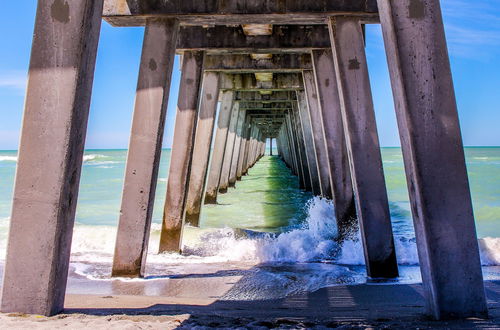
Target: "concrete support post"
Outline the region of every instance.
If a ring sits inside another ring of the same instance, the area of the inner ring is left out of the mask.
[[[228,182],[230,187],[234,187],[237,180],[237,172],[240,153],[240,149],[242,141],[243,130],[245,121],[246,114],[246,110],[242,109],[239,111],[235,135],[235,140],[234,144],[230,170],[229,175],[229,180]]]
[[[239,109],[239,103],[233,101],[233,107],[230,120],[229,127],[224,155],[220,177],[219,184],[219,193],[226,193],[229,186],[229,179],[231,166],[233,158],[233,155],[236,137],[236,130],[237,128],[240,110]]]
[[[165,204],[160,241],[159,252],[180,252],[182,244],[182,233],[184,222],[184,214],[191,167],[196,126],[199,100],[199,89],[201,81],[203,69],[203,52],[185,52],[183,56],[182,70],[175,126],[172,148]]]
[[[242,133],[242,140],[240,146],[240,150],[239,152],[240,154],[238,158],[237,179],[237,180],[241,180],[241,178],[243,174],[244,161],[245,157],[245,152],[248,141],[250,128],[248,115],[244,123]]]
[[[333,59],[333,55],[331,50],[313,50],[312,55],[313,65],[316,82],[323,120],[323,124],[327,147],[327,151],[330,167],[330,173],[332,180],[332,191],[336,217],[340,235],[345,236],[349,231],[356,219],[356,214],[354,196],[345,137],[335,69]]]
[[[330,167],[326,145],[325,134],[323,128],[323,119],[317,91],[316,83],[313,71],[309,70],[304,70],[303,73],[304,86],[306,94],[314,142],[315,149],[314,149],[318,165],[318,171],[321,188],[322,196],[327,198],[332,199],[332,186],[330,172]]]
[[[406,1],[396,1],[380,0],[378,2],[396,109],[417,241],[419,259],[427,302],[428,312],[437,319],[456,317],[487,316],[487,310],[471,200],[453,85],[439,0]]]
[[[288,132],[290,139],[292,151],[293,156],[295,165],[295,173],[293,173],[299,177],[299,184],[302,189],[304,186],[303,178],[303,174],[301,164],[298,153],[297,144],[296,133],[294,129],[293,128],[291,111],[288,111],[286,117],[285,123],[286,127],[286,131]]]
[[[103,0],[87,0],[64,2],[39,0],[37,9],[20,145],[4,275],[1,305],[1,311],[37,314],[48,316],[63,311],[72,236],[84,147],[103,4]]]
[[[206,185],[206,190],[204,204],[216,204],[220,177],[225,151],[228,131],[233,103],[233,99],[234,93],[231,91],[223,91],[221,99],[220,106],[213,151],[210,164],[210,168]]]
[[[321,189],[320,178],[317,162],[313,135],[311,122],[308,108],[306,96],[304,91],[298,91],[297,93],[299,116],[301,122],[302,132],[304,139],[304,143],[305,147],[304,151],[308,164],[309,172],[311,180],[311,186],[313,194],[318,196],[322,195]]]
[[[248,170],[250,166],[250,156],[254,141],[255,127],[251,121],[250,120],[249,127],[249,134],[246,146],[244,161],[243,170],[243,175],[247,174]]]
[[[300,119],[298,112],[298,104],[296,101],[293,105],[293,109],[292,113],[294,124],[295,131],[297,135],[298,148],[298,152],[301,163],[302,170],[303,176],[304,186],[303,188],[307,191],[312,191],[312,183],[311,178],[308,161],[307,161],[305,145],[304,140],[302,127]]]
[[[398,271],[389,211],[388,202],[377,131],[370,85],[364,47],[364,42],[361,25],[356,19],[344,18],[332,18],[329,22],[331,40],[334,56],[344,126],[346,133],[347,145],[352,171],[353,180],[356,197],[357,211],[363,243],[368,276],[373,277],[383,277],[390,278],[398,276]]]
[[[270,156],[273,156],[273,143],[272,145],[273,138],[271,138],[273,137],[269,138],[270,142]]]
[[[161,152],[163,134],[169,95],[171,76],[174,60],[178,29],[178,23],[175,18],[165,20],[148,20],[145,31],[135,104],[122,198],[112,272],[112,276],[121,276],[138,277],[143,276],[146,261],[151,223]]]
[[[198,226],[208,170],[215,119],[219,95],[219,74],[215,72],[205,72],[203,77],[200,107],[198,115],[192,164],[190,176],[185,215],[185,220],[193,226]]]

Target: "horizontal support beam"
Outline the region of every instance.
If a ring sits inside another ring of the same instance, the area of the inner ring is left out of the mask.
[[[303,86],[302,75],[295,73],[277,73],[273,75],[273,80],[268,82],[263,82],[257,81],[254,74],[222,74],[223,77],[221,85],[221,90],[235,90],[251,92],[252,91],[285,91],[302,90]]]
[[[285,102],[265,103],[259,102],[255,102],[237,101],[240,105],[240,109],[263,109],[267,110],[280,109],[286,108],[287,109],[291,109],[292,107],[292,101]]]
[[[247,110],[246,113],[248,116],[259,115],[268,115],[272,116],[279,115],[283,115],[287,113],[285,112],[292,109],[281,110],[283,109],[274,110],[264,109],[266,110],[262,110],[250,109],[252,110]]]
[[[182,25],[243,24],[324,24],[327,17],[337,15],[354,15],[369,18],[378,17],[376,0],[352,0],[348,1],[334,0],[321,0],[317,1],[303,0],[233,0],[229,1],[217,0],[175,0],[171,1],[145,0],[105,0],[103,15],[105,20],[113,26],[143,26],[148,18],[155,17],[178,17]]]
[[[232,27],[224,26],[205,27],[199,26],[186,26],[180,28],[179,33],[177,47],[177,52],[182,53],[185,51],[197,51],[202,50],[210,54],[244,53],[242,54],[259,53],[310,53],[310,49],[327,49],[331,47],[328,28],[327,25],[274,25],[272,35],[247,36],[244,32],[241,26]]]
[[[252,59],[249,55],[243,54],[238,54],[236,55],[210,55],[205,57],[204,68],[207,71],[214,71],[232,73],[250,73],[263,71],[270,72],[294,72],[301,71],[305,69],[312,70],[312,64],[310,54],[275,54],[271,59]]]
[[[263,94],[254,91],[252,92],[239,91],[234,93],[234,99],[238,101],[252,102],[256,101],[265,103],[266,102],[272,103],[276,101],[280,102],[283,101],[296,101],[296,93],[287,91],[283,91],[275,92],[271,94]]]

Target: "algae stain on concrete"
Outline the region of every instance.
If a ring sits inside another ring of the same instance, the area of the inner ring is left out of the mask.
[[[425,6],[422,0],[410,0],[408,7],[409,18],[418,19],[424,18],[425,14]]]
[[[70,20],[69,10],[69,6],[67,2],[62,0],[55,0],[51,6],[51,16],[53,19],[62,23],[68,23]]]

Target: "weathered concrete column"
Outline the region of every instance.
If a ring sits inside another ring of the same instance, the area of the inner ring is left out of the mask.
[[[367,268],[367,272],[370,277],[385,277],[389,278],[398,276],[398,271],[393,239],[387,196],[375,118],[371,91],[365,54],[363,36],[360,23],[356,19],[344,18],[332,18],[329,22],[330,31],[341,104],[342,114],[352,172],[353,182],[356,195],[356,203]]]
[[[433,0],[407,1],[383,1],[378,2],[394,97],[414,222],[421,270],[429,313],[438,319],[454,317],[487,316],[487,310],[471,200],[453,85],[439,1]]]
[[[129,276],[134,277],[143,276],[146,260],[154,201],[157,182],[164,127],[168,102],[172,69],[174,61],[177,38],[178,24],[176,19],[150,20],[146,26],[139,75],[127,162],[114,257],[113,261],[112,276]]]
[[[255,127],[250,119],[249,124],[248,133],[249,131],[248,138],[246,144],[244,153],[243,170],[242,175],[246,175],[248,171],[250,159],[250,154],[253,143],[253,142]]]
[[[240,112],[239,107],[239,103],[233,101],[233,107],[227,135],[226,147],[225,149],[219,183],[219,193],[226,193],[229,186],[229,178],[233,155],[236,137],[236,131]]]
[[[299,179],[299,184],[302,189],[304,187],[302,166],[299,157],[297,150],[297,144],[296,133],[292,128],[292,118],[291,111],[288,111],[286,116],[285,119],[286,130],[288,133],[290,139],[292,151],[293,156],[295,164],[295,175],[297,175]]]
[[[323,120],[323,124],[326,141],[327,151],[330,167],[330,173],[332,180],[332,185],[333,199],[335,207],[335,213],[340,234],[343,236],[348,233],[356,218],[355,204],[349,162],[343,125],[342,115],[332,51],[330,50],[312,50],[312,57],[314,70]]]
[[[172,148],[165,204],[160,241],[159,252],[179,252],[181,249],[182,231],[184,223],[184,213],[191,167],[196,126],[199,98],[199,90],[203,69],[203,52],[185,52],[183,56],[182,70],[175,126]]]
[[[242,141],[243,128],[245,120],[246,114],[246,110],[243,109],[239,110],[235,135],[235,140],[233,149],[233,153],[232,157],[228,183],[230,187],[234,187],[237,180],[237,172],[240,153],[240,149]]]
[[[295,131],[297,135],[298,148],[298,152],[301,163],[302,170],[303,176],[304,186],[303,188],[307,191],[312,191],[312,184],[309,166],[305,152],[305,146],[302,127],[300,119],[298,112],[298,102],[294,102],[293,105],[292,117],[293,117]]]
[[[290,150],[291,159],[292,163],[292,174],[297,175],[298,177],[299,168],[298,170],[298,165],[296,157],[295,147],[292,135],[293,133],[290,129],[290,116],[288,112],[287,112],[285,116],[285,118],[284,122],[282,126],[283,131],[288,143]]]
[[[245,120],[242,132],[243,132],[242,139],[240,146],[240,154],[238,160],[237,176],[237,180],[241,180],[242,174],[243,176],[243,171],[245,156],[246,146],[248,141],[250,129],[249,121],[248,116]]]
[[[221,99],[215,138],[213,151],[210,164],[210,168],[207,180],[204,204],[215,204],[217,200],[217,196],[221,172],[224,156],[226,145],[228,131],[233,103],[234,92],[230,91],[223,91]]]
[[[311,180],[311,186],[313,194],[318,196],[322,195],[321,188],[320,179],[316,156],[315,149],[314,141],[311,122],[305,92],[303,91],[297,91],[297,96],[298,102],[299,118],[301,122],[302,132],[304,139],[304,143],[305,147],[304,151],[308,164],[309,172]]]
[[[21,137],[5,266],[1,304],[1,311],[47,315],[52,315],[63,310],[70,255],[70,251],[88,117],[103,4],[102,0],[87,0],[64,2],[39,0],[37,9]]]
[[[186,204],[185,220],[193,226],[198,226],[206,180],[211,149],[215,118],[219,95],[219,74],[215,72],[205,72],[203,76],[201,102],[198,117],[193,153],[193,157]]]
[[[304,70],[303,73],[304,86],[306,94],[314,142],[316,156],[318,167],[318,171],[322,195],[327,198],[332,199],[332,186],[330,174],[330,167],[326,145],[325,137],[325,133],[323,129],[323,118],[321,112],[321,107],[319,102],[315,78],[312,70]]]
[[[272,150],[273,146],[272,142],[273,138],[271,136],[270,141],[270,156],[273,156],[273,154]]]

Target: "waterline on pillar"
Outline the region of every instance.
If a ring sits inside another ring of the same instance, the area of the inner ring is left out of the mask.
[[[146,279],[111,279],[110,277],[126,155],[126,150],[89,150],[85,152],[83,172],[72,251],[68,292],[111,294],[122,283],[158,283],[178,281],[195,276],[206,284],[218,275],[233,278],[236,287],[224,293],[225,299],[247,299],[283,297],[301,290],[312,291],[325,286],[349,283],[363,283],[367,281],[361,244],[356,233],[340,247],[335,241],[337,233],[332,202],[315,197],[298,189],[298,181],[276,157],[264,157],[227,193],[219,196],[217,205],[203,206],[200,228],[186,227],[183,254],[154,254],[159,239],[161,214],[168,170],[169,150],[163,151],[158,182],[157,198],[149,247],[153,247],[147,258]],[[486,279],[500,279],[500,197],[494,193],[500,178],[500,148],[472,148],[466,150],[477,223],[483,268]],[[420,281],[415,241],[412,227],[400,149],[382,149],[398,261],[401,275],[396,281],[400,283],[414,283]],[[16,151],[0,152],[0,259],[4,258],[7,235],[11,193],[16,162]],[[154,290],[152,294],[165,294]]]

